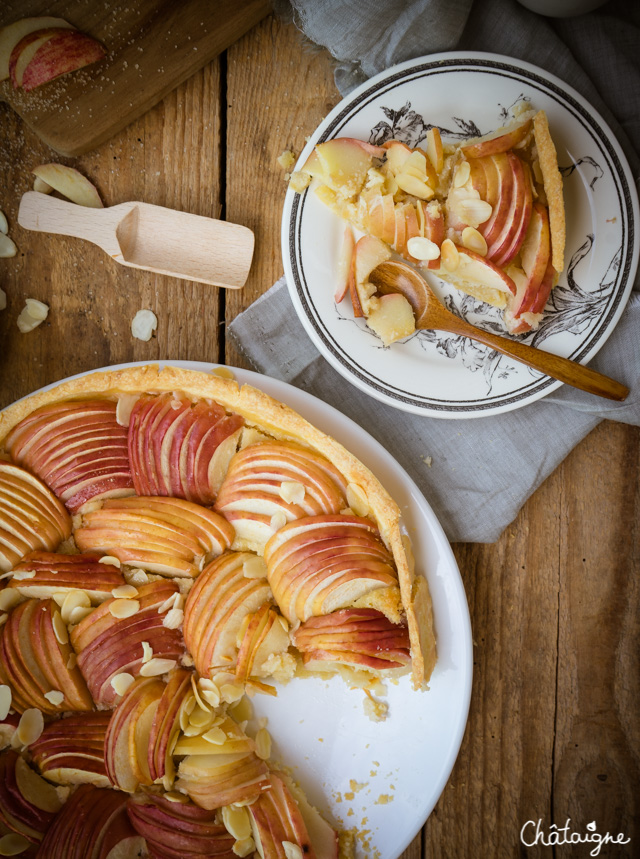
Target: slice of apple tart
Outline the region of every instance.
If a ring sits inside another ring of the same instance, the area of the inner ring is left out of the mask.
[[[0,846],[25,856],[103,857],[211,855],[336,859],[350,855],[350,839],[333,831],[270,758],[270,739],[264,727],[251,731],[249,694],[276,694],[276,683],[307,672],[341,671],[367,689],[379,678],[411,673],[415,689],[425,689],[436,660],[431,603],[426,578],[413,570],[408,541],[401,531],[399,508],[376,478],[353,454],[290,409],[260,391],[211,374],[152,366],[86,375],[20,401],[0,414],[0,734],[11,750],[0,754],[0,766],[18,786],[0,794]]]
[[[365,317],[370,327],[388,344],[415,331],[408,301],[400,297],[382,299],[368,279],[372,268],[396,254],[484,302],[502,309],[505,327],[513,334],[538,328],[546,302],[564,267],[565,219],[561,175],[545,112],[521,108],[513,123],[486,136],[455,145],[443,144],[437,127],[430,127],[422,150],[393,139],[378,147],[351,138],[339,138],[318,144],[301,170],[292,177],[291,187],[300,193],[314,177],[316,196],[363,235],[356,244],[348,230],[341,254],[337,302],[349,292],[356,317]]]

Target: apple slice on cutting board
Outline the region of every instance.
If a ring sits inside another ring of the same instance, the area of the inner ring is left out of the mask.
[[[62,18],[46,17],[33,17],[21,19],[0,29],[0,81],[6,80],[9,76],[9,66],[11,55],[14,49],[23,38],[34,32],[51,28],[76,29]]]

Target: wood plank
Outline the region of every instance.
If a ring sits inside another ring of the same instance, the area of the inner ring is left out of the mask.
[[[624,835],[632,841],[625,847],[614,845],[603,848],[608,856],[637,856],[640,833],[640,721],[637,714],[640,695],[640,559],[638,525],[640,517],[639,445],[640,435],[638,428],[613,423],[600,425],[579,450],[573,452],[563,465],[562,521],[559,656],[553,802],[554,820],[562,827],[569,817],[575,830],[585,833],[587,824],[595,820],[598,834]],[[584,856],[584,847],[562,848],[568,857]]]
[[[332,62],[327,52],[303,48],[302,38],[296,28],[270,16],[228,50],[226,219],[249,226],[256,234],[256,251],[253,265],[246,286],[235,294],[226,294],[226,318],[230,321],[270,287],[283,273],[280,249],[280,225],[286,187],[284,175],[276,160],[283,150],[289,149],[299,154],[307,137],[340,99],[333,80]],[[242,356],[227,342],[226,359],[229,365],[247,366]]]
[[[81,371],[132,360],[183,359],[218,361],[221,302],[218,288],[125,268],[111,261],[99,248],[77,239],[34,233],[18,227],[16,217],[20,195],[32,186],[31,168],[52,158],[52,154],[6,105],[0,105],[8,143],[1,157],[7,183],[1,206],[9,218],[11,235],[20,250],[14,259],[1,260],[2,284],[8,298],[8,308],[0,314],[0,371],[3,377],[0,405],[5,405],[47,383]],[[97,184],[104,202],[109,205],[136,199],[209,216],[218,216],[222,206],[220,175],[220,64],[217,59],[189,79],[154,109],[94,151],[76,159],[53,158],[76,167]],[[27,297],[39,298],[50,306],[49,318],[32,333],[20,334],[15,321]],[[151,308],[158,318],[158,330],[149,343],[133,339],[130,329],[131,320],[140,308]]]
[[[4,3],[0,9],[0,26],[25,17],[47,15],[62,18],[103,43],[107,50],[105,59],[80,71],[64,76],[29,93],[14,89],[8,80],[0,83],[0,99],[8,101],[32,130],[55,151],[68,155],[77,155],[93,149],[138,118],[244,34],[270,10],[270,0],[216,0],[215,4],[194,0],[130,0],[126,2],[92,3],[85,0],[21,0]]]

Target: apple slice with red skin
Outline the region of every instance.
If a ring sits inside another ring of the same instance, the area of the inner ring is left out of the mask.
[[[34,771],[26,777],[23,771],[21,779],[22,787],[28,784],[27,791],[31,795],[25,796],[22,791],[18,779],[18,771],[29,766],[14,750],[5,750],[0,755],[0,825],[21,835],[34,845],[38,844],[53,821],[62,804],[60,801],[55,811],[46,810],[41,807],[43,803],[55,808],[55,804],[51,804],[57,796],[53,787],[45,782]],[[38,786],[34,792],[31,776],[45,783]],[[41,798],[44,793],[48,801],[43,802]],[[54,792],[51,795],[48,789]]]
[[[281,635],[280,647],[276,649],[272,644],[269,648],[269,653],[286,652],[289,644],[288,632],[282,627],[280,616],[276,610],[268,603],[264,603],[251,617],[241,641],[238,653],[236,667],[236,677],[242,682],[246,682],[253,672],[254,664],[258,653],[268,640],[269,634],[272,633],[272,642],[276,637],[272,631],[277,633],[279,628]]]
[[[514,333],[529,330],[531,326],[530,321],[520,319],[525,314],[540,314],[544,308],[554,283],[556,273],[551,263],[551,238],[548,211],[541,203],[535,203],[526,237],[521,250],[521,260],[525,275],[505,316],[509,329]]]
[[[116,859],[132,859],[144,849],[144,839],[138,835],[129,820],[127,813],[127,795],[116,790],[98,788],[92,785],[81,785],[70,797],[45,836],[40,849],[42,859]]]
[[[525,237],[531,215],[532,203],[532,194],[528,171],[529,167],[510,151],[507,155],[513,174],[513,184],[509,209],[506,215],[502,229],[491,241],[487,241],[487,259],[494,262],[501,267],[506,266],[517,254]]]
[[[532,124],[531,120],[526,120],[525,122],[512,129],[505,131],[501,129],[490,137],[471,143],[461,146],[460,149],[467,159],[483,157],[507,152],[523,141],[531,130]]]
[[[116,403],[106,400],[98,400],[55,404],[38,409],[18,424],[9,434],[6,441],[6,448],[14,460],[39,476],[73,513],[87,501],[133,493],[133,484],[128,460],[127,429],[116,422]]]
[[[360,238],[356,244],[355,253],[355,281],[360,307],[365,317],[369,315],[372,303],[371,298],[377,289],[369,282],[369,276],[375,267],[391,258],[391,251],[382,239],[372,235],[367,235]],[[394,215],[394,234],[395,236],[395,213]]]
[[[312,618],[298,628],[292,636],[294,644],[302,653],[305,664],[326,661],[333,661],[378,670],[402,667],[410,663],[410,645],[407,626],[392,623],[380,612],[374,609],[345,609],[325,616]]]
[[[311,616],[347,606],[374,590],[397,585],[397,577],[389,554],[379,538],[377,530],[370,520],[348,515],[310,517],[288,524],[278,531],[265,546],[264,558],[267,565],[267,576],[275,599],[285,618],[292,624],[297,620],[304,622]]]
[[[275,530],[272,520],[273,515],[282,514],[287,521],[309,515],[325,512],[336,512],[346,507],[346,482],[341,474],[325,457],[292,442],[264,442],[246,446],[233,457],[217,498],[215,510],[224,515],[235,528],[236,543],[259,552]],[[292,489],[298,483],[302,489],[302,497],[298,498],[295,492],[288,498],[286,491],[288,483]]]
[[[9,60],[9,77],[14,88],[19,88],[22,84],[23,75],[26,67],[33,57],[41,45],[53,36],[65,31],[65,28],[44,28],[32,32],[25,36],[16,44],[11,53]]]
[[[92,783],[99,787],[110,786],[104,763],[104,744],[106,732],[112,712],[102,712],[77,713],[47,724],[39,738],[29,746],[29,750],[34,763],[42,774],[49,780],[63,785],[69,784]]]
[[[478,230],[484,236],[488,247],[499,237],[503,230],[508,218],[514,191],[514,171],[506,153],[501,153],[478,160],[485,172],[486,182],[486,197],[480,197],[492,205],[492,213],[488,220],[479,225]]]
[[[212,755],[189,755],[179,763],[176,789],[186,792],[196,805],[206,809],[213,809],[235,803],[244,803],[257,797],[265,790],[269,789],[269,771],[265,762],[256,756],[254,752],[234,754]]]
[[[49,39],[40,47],[24,70],[22,81],[22,88],[28,92],[65,74],[75,71],[100,60],[107,54],[103,45],[95,39],[76,30],[64,30]]]
[[[52,551],[71,535],[71,520],[65,508],[42,482],[27,471],[7,461],[0,460],[0,571],[8,572],[31,551],[42,549]]]
[[[9,65],[12,52],[15,47],[23,38],[31,33],[51,28],[59,28],[74,29],[72,25],[63,19],[43,16],[39,17],[22,18],[0,29],[0,82],[10,77]]]
[[[59,708],[69,711],[88,711],[93,709],[94,703],[78,665],[69,668],[70,658],[75,654],[70,642],[61,643],[56,634],[56,627],[60,622],[55,622],[54,617],[59,614],[59,609],[53,600],[46,600],[41,606],[42,610],[34,613],[35,627],[33,631],[34,646],[43,669],[50,673],[53,688],[62,692],[65,698]]]
[[[209,564],[201,573],[187,598],[184,611],[183,635],[185,643],[194,660],[197,669],[202,676],[208,677],[214,667],[232,668],[236,662],[238,652],[236,638],[246,616],[257,609],[270,598],[270,590],[265,578],[246,578],[243,572],[244,564],[255,559],[251,553],[227,553]]]
[[[471,283],[479,284],[504,293],[515,295],[516,287],[511,277],[494,263],[471,250],[460,245],[455,245],[459,255],[460,264],[453,274]],[[441,267],[438,271],[439,275],[446,280],[448,274],[447,270]]]
[[[13,573],[32,572],[36,575],[29,578],[13,581],[13,585],[23,596],[44,599],[57,594],[66,594],[76,589],[83,589],[95,604],[110,598],[113,589],[125,584],[124,576],[117,568],[109,564],[100,563],[98,555],[87,554],[67,555],[43,552],[31,552],[14,568]]]
[[[105,767],[109,778],[116,787],[127,792],[133,792],[142,784],[151,785],[152,781],[147,765],[148,743],[152,722],[165,686],[163,681],[155,677],[139,677],[128,689],[115,709],[108,726],[105,738]]]
[[[260,852],[264,859],[282,859],[283,853],[282,843],[287,842],[297,845],[307,859],[321,859],[316,852],[310,838],[302,815],[289,789],[276,771],[270,774],[271,789],[265,792],[253,803],[248,807],[255,843],[260,846]]]
[[[181,859],[198,856],[207,857],[222,857],[222,859],[235,859],[233,848],[235,840],[222,824],[216,822],[219,811],[202,809],[190,801],[182,802],[171,801],[160,795],[149,793],[130,797],[127,804],[127,809],[130,821],[138,833],[145,838],[151,856],[160,859]]]
[[[156,709],[149,736],[148,745],[148,763],[150,778],[154,782],[166,776],[172,780],[175,774],[171,753],[171,745],[180,728],[179,721],[180,710],[186,693],[191,687],[192,672],[186,669],[178,667],[171,672]]]

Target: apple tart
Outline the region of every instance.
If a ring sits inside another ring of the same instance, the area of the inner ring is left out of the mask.
[[[248,856],[266,859],[338,859],[352,854],[350,833],[336,833],[270,758],[270,737],[263,724],[252,728],[250,696],[276,693],[275,683],[306,672],[341,672],[367,690],[379,679],[410,673],[416,690],[425,688],[437,659],[427,579],[413,568],[408,540],[401,532],[399,508],[373,474],[349,451],[281,403],[254,388],[214,374],[151,366],[88,375],[19,401],[0,414],[0,748],[0,855],[109,859],[133,857]]]
[[[349,292],[355,317],[365,317],[370,327],[388,344],[415,331],[411,309],[403,296],[380,297],[369,279],[370,272],[394,253],[483,302],[502,309],[504,325],[513,335],[538,328],[547,300],[564,267],[565,219],[561,175],[545,112],[521,108],[517,120],[491,134],[456,145],[443,144],[437,126],[428,130],[424,149],[412,149],[400,140],[389,140],[379,147],[352,138],[338,138],[318,144],[299,172],[293,174],[289,187],[301,193],[313,177],[318,198],[349,223],[340,259],[336,301],[341,301]],[[355,243],[351,227],[364,235]]]

